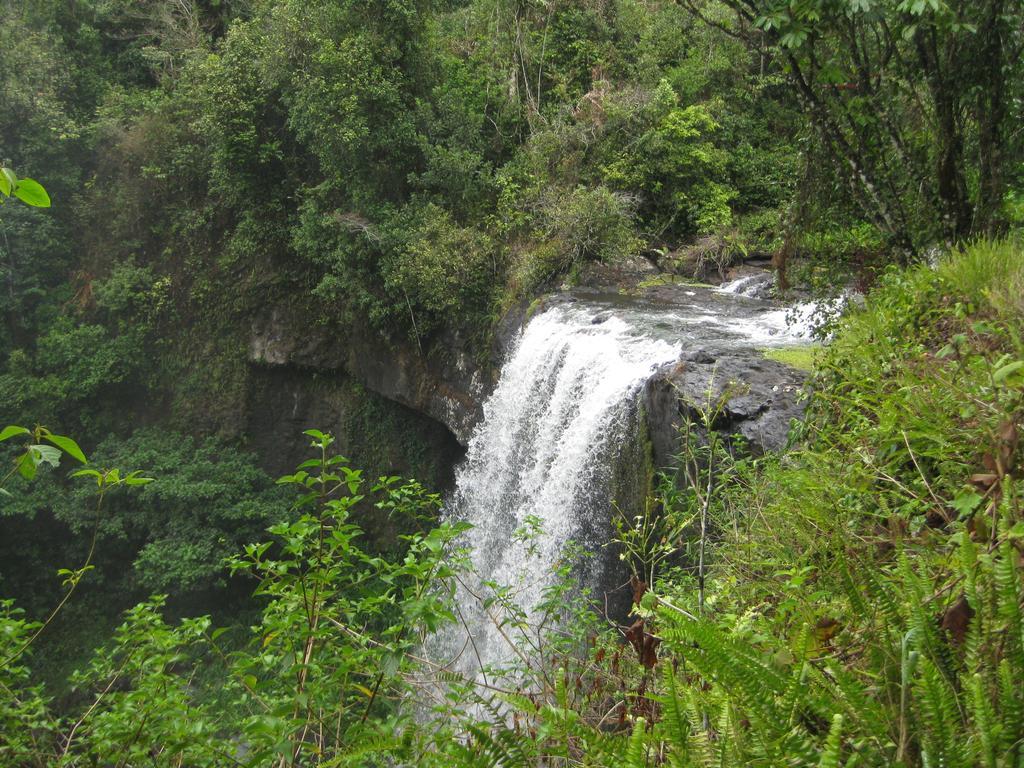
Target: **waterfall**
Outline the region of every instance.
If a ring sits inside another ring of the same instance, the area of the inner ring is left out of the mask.
[[[719,287],[719,292],[735,294],[752,298],[761,298],[769,293],[774,283],[774,276],[769,272],[759,272],[753,274],[740,277]]]
[[[479,600],[466,592],[489,592],[487,581],[510,587],[514,602],[530,614],[554,580],[553,572],[565,545],[571,540],[594,552],[605,543],[606,526],[594,524],[596,515],[606,524],[610,516],[609,482],[614,452],[623,442],[638,391],[656,369],[679,358],[680,346],[647,336],[619,317],[598,309],[569,304],[548,309],[528,322],[501,370],[496,389],[484,405],[484,417],[470,440],[466,459],[457,472],[455,490],[447,505],[445,515],[474,525],[463,541],[479,580],[468,585],[458,599],[463,622],[447,629],[431,643],[433,655],[452,662],[450,667],[473,678],[482,666],[500,666],[513,659],[506,632],[500,633]],[[516,532],[538,528],[536,537],[525,537]]]

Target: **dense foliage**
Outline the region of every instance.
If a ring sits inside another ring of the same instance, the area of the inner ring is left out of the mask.
[[[820,358],[810,417],[795,435],[791,453],[750,462],[706,430],[733,391],[709,392],[679,462],[688,484],[664,483],[654,513],[621,522],[618,543],[634,575],[636,620],[623,645],[584,607],[571,610],[571,552],[534,625],[499,584],[488,598],[518,659],[510,670],[490,670],[486,684],[435,668],[421,658],[423,638],[458,614],[451,602],[467,565],[450,545],[460,529],[429,522],[439,500],[418,486],[387,478],[372,486],[330,450],[332,438],[311,430],[316,456],[278,482],[300,492],[291,517],[269,528],[273,539],[243,546],[230,570],[252,574],[265,609],[254,625],[228,646],[207,617],[168,623],[162,595],[134,607],[109,642],[72,679],[81,701],[62,714],[31,679],[28,654],[40,629],[6,601],[2,617],[4,758],[14,765],[103,763],[175,765],[376,765],[383,761],[422,765],[786,765],[1017,766],[1024,734],[1024,639],[1019,427],[1024,405],[1024,344],[1020,335],[1024,253],[1018,246],[980,244],[937,266],[890,272],[866,304],[837,323],[834,342]],[[392,561],[363,551],[350,514],[368,498],[381,515],[405,517],[423,532],[404,537],[403,551]],[[25,462],[55,464],[62,450],[85,459],[68,439],[9,427],[5,438],[32,437]],[[79,473],[105,496],[120,485],[149,483],[139,475],[88,469]],[[68,596],[91,568],[92,551],[82,567],[63,572]],[[438,692],[435,717],[424,717],[422,707]]]
[[[0,763],[14,765],[1021,765],[1024,675],[1021,612],[1022,254],[1018,241],[996,239],[1024,224],[1024,12],[1007,0],[379,0],[0,0],[0,424],[50,424],[0,432],[0,459],[9,462],[0,503]],[[618,521],[621,555],[635,569],[636,621],[623,638],[603,628],[574,592],[568,558],[535,626],[498,584],[493,606],[520,663],[480,686],[423,662],[418,645],[438,625],[459,619],[452,597],[466,565],[450,545],[458,529],[436,523],[438,497],[392,476],[398,468],[442,484],[458,447],[444,429],[362,388],[345,365],[380,351],[443,365],[452,347],[484,361],[500,317],[513,305],[599,268],[641,263],[700,280],[748,257],[772,258],[778,283],[881,285],[832,330],[835,340],[819,357],[809,416],[786,456],[749,461],[710,428],[732,392],[726,385],[695,405],[676,476],[665,480],[642,517]],[[295,435],[266,432],[264,417],[298,408],[302,375],[338,434],[309,433],[318,455],[276,485],[269,476],[294,459]],[[254,337],[278,324],[308,356],[274,367],[252,352]],[[907,264],[954,251],[934,269]]]

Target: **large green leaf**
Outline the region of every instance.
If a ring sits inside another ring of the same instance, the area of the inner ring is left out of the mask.
[[[10,196],[17,185],[18,179],[14,171],[3,166],[0,170],[0,189],[2,189],[5,195]]]
[[[50,199],[46,191],[40,183],[28,178],[23,178],[18,180],[17,184],[14,188],[14,195],[27,204],[36,207],[50,207],[51,203]]]
[[[46,434],[43,438],[52,443],[65,452],[82,463],[86,463],[87,459],[82,450],[74,440],[68,437],[54,434]]]
[[[0,434],[0,442],[4,441],[14,436],[31,433],[28,429],[20,426],[12,425],[4,427]]]
[[[31,481],[37,473],[37,466],[32,453],[27,451],[18,458],[17,463],[17,469],[20,475],[25,479]]]

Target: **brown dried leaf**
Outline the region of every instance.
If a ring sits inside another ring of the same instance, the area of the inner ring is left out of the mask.
[[[644,619],[639,619],[624,632],[625,639],[636,649],[640,663],[647,669],[653,668],[657,662],[657,648],[661,640],[646,631]]]
[[[958,600],[948,607],[942,616],[941,628],[950,634],[952,640],[958,645],[963,645],[968,632],[970,621],[975,612],[968,602],[965,596],[961,594]]]
[[[1005,421],[999,426],[998,436],[1000,444],[999,449],[999,453],[1000,465],[1004,472],[1008,472],[1012,470],[1011,462],[1016,451],[1019,437],[1016,425],[1013,421]]]
[[[630,586],[632,590],[632,604],[639,607],[642,599],[648,588],[648,584],[634,575],[630,575]]]
[[[993,473],[977,473],[970,476],[971,483],[976,485],[982,489],[986,490],[997,483],[999,479],[997,475]]]
[[[826,643],[830,641],[838,632],[841,628],[841,624],[836,619],[829,617],[823,617],[817,621],[814,631],[815,635],[819,642]]]

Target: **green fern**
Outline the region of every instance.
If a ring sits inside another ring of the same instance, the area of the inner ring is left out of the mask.
[[[853,729],[864,735],[863,739],[873,744],[873,749],[880,754],[885,752],[889,738],[893,736],[890,715],[883,703],[878,700],[877,694],[872,692],[849,670],[832,660],[827,660],[823,669],[811,668],[818,686],[830,693],[832,705],[841,707],[849,729]]]
[[[1021,610],[1022,592],[1018,569],[1016,565],[1017,554],[1010,542],[1004,539],[999,548],[999,557],[995,559],[994,574],[998,616],[1005,626],[1007,641],[1004,654],[1017,669],[1024,670],[1024,617]]]
[[[658,730],[659,735],[666,741],[669,753],[675,757],[680,757],[686,753],[689,742],[691,730],[683,695],[671,664],[665,664],[663,670],[663,683],[666,693],[658,697],[661,707],[661,719]]]
[[[637,718],[630,738],[623,765],[623,768],[648,768],[648,746],[646,742],[646,721],[642,718]]]
[[[933,764],[952,768],[969,765],[961,736],[962,722],[959,702],[955,691],[931,659],[923,656],[920,663],[920,670],[914,687],[917,721],[921,734],[921,744],[922,758]]]
[[[1015,669],[1006,658],[999,663],[998,676],[998,702],[1001,728],[1001,752],[1005,757],[1004,764],[1015,768],[1024,765],[1024,700],[1022,700],[1022,671],[1019,667]]]
[[[842,733],[844,720],[842,714],[836,713],[833,717],[828,735],[818,763],[818,768],[839,768],[842,742]]]
[[[999,735],[996,717],[988,687],[980,674],[975,673],[968,682],[969,694],[968,702],[976,736],[976,740],[972,745],[976,761],[987,768],[997,768],[996,746],[999,740]]]

